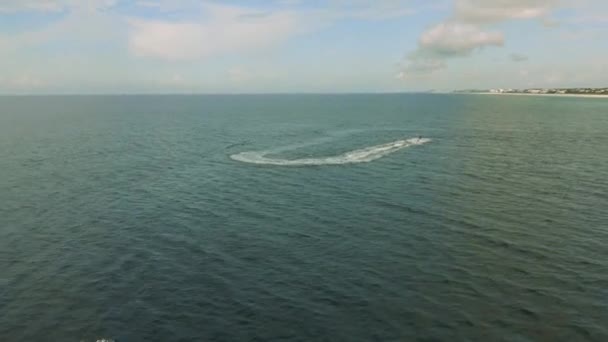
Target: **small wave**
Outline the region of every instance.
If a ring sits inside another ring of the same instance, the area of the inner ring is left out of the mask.
[[[274,151],[257,151],[243,152],[229,156],[234,160],[247,163],[267,165],[290,166],[308,166],[331,165],[340,165],[345,164],[370,162],[410,146],[415,145],[421,145],[431,141],[431,139],[425,138],[411,138],[413,139],[399,140],[384,144],[364,148],[351,151],[335,156],[316,158],[286,159],[266,157]]]

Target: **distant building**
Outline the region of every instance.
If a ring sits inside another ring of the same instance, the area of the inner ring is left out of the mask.
[[[457,90],[453,92],[460,93],[488,93],[499,94],[503,93],[528,94],[586,94],[601,95],[605,96],[608,95],[608,88],[536,88],[524,89],[502,88],[491,88],[493,89],[476,90],[472,89],[466,90]]]

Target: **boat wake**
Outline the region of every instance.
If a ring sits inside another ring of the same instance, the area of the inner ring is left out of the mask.
[[[266,157],[275,151],[270,150],[243,152],[231,155],[230,158],[237,161],[248,163],[266,165],[291,166],[308,166],[331,165],[337,165],[369,162],[373,161],[400,150],[415,145],[421,145],[431,141],[431,139],[425,138],[411,138],[413,139],[399,140],[384,144],[367,147],[347,152],[340,155],[316,158],[284,159],[280,158]]]

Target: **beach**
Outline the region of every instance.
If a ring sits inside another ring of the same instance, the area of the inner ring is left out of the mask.
[[[497,95],[520,96],[533,96],[556,97],[564,97],[585,98],[591,98],[608,99],[608,94],[604,95],[580,94],[545,94],[523,93],[502,93],[482,92],[477,93],[462,93],[467,94],[490,95]]]

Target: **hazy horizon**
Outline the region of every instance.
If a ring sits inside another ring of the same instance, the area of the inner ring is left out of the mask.
[[[327,91],[323,92],[307,91],[288,91],[282,92],[278,91],[242,92],[188,92],[184,91],[150,92],[109,92],[105,93],[97,92],[78,92],[50,93],[20,93],[16,92],[12,93],[0,93],[0,97],[62,97],[97,96],[101,97],[108,96],[263,96],[286,95],[325,95],[329,96],[334,95],[338,96],[343,95],[472,95],[487,94],[480,92],[466,92],[469,90],[473,91],[473,89],[460,88],[462,89],[438,90],[432,90],[374,91]],[[571,89],[582,88],[603,89],[608,87],[534,87],[532,88],[509,88],[515,90],[538,89]],[[493,88],[476,89],[480,91],[495,89]],[[600,96],[597,98],[602,98],[606,96]],[[524,94],[527,95],[537,95],[535,94]],[[573,96],[578,94],[569,94]],[[548,95],[546,94],[537,94],[540,95]]]

